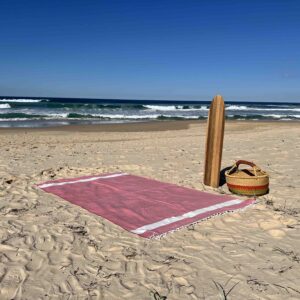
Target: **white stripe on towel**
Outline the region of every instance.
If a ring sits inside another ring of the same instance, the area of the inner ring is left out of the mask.
[[[39,188],[45,188],[53,186],[59,186],[69,184],[73,184],[81,182],[87,182],[96,180],[101,179],[106,179],[111,178],[128,175],[127,173],[119,173],[117,174],[108,175],[104,176],[90,177],[91,178],[80,179],[72,181],[64,182],[48,183],[40,185],[39,184]]]
[[[182,215],[163,219],[163,220],[156,222],[151,224],[145,225],[134,230],[131,230],[132,233],[139,234],[143,234],[144,232],[148,231],[167,225],[180,221],[184,219],[191,218],[204,213],[207,212],[213,211],[218,209],[230,206],[239,204],[244,201],[238,199],[234,199],[229,201],[217,204],[199,209],[186,213]]]

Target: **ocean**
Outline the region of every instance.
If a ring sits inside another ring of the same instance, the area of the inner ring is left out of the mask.
[[[0,127],[42,127],[75,124],[86,124],[119,123],[134,122],[152,120],[204,120],[207,118],[210,102],[206,101],[177,101],[139,100],[125,100],[69,98],[0,97]],[[236,102],[228,101],[226,104],[226,119],[233,120],[245,120],[300,121],[300,103],[273,102]]]

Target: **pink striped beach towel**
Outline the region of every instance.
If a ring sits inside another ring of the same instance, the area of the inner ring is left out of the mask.
[[[158,181],[124,173],[117,173],[115,174],[107,174],[68,179],[50,181],[39,184],[38,187],[49,193],[54,194],[99,216],[104,218],[137,235],[148,238],[161,235],[179,228],[212,216],[218,214],[243,208],[253,203],[255,200],[240,200],[233,196],[223,195],[217,195]]]

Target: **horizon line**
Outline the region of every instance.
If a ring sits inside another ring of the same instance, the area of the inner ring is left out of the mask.
[[[51,97],[45,96],[13,96],[3,95],[5,96],[0,95],[0,98],[13,98],[34,99],[43,99],[41,98],[50,99],[74,99],[99,100],[120,101],[145,101],[152,102],[150,101],[157,102],[187,102],[191,103],[198,102],[208,102],[210,103],[213,99],[214,97],[211,98],[211,100],[196,100],[182,99],[178,100],[172,99],[142,99],[134,98],[136,99],[120,98],[97,98],[91,97],[93,98],[87,97],[55,97],[49,96]],[[298,100],[286,102],[278,100],[264,100],[260,101],[256,100],[253,101],[249,100],[227,100],[224,102],[232,102],[249,103],[253,103],[257,102],[262,103],[272,103],[276,102],[277,103],[296,104],[300,104],[300,100]]]

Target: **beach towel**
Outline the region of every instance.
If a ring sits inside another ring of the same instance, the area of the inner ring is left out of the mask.
[[[106,174],[50,181],[38,184],[38,187],[46,192],[56,195],[95,214],[104,218],[130,232],[146,238],[156,237],[177,229],[202,220],[215,215],[244,208],[254,202],[254,200],[242,200],[235,197],[237,196],[221,195],[217,195],[197,190],[155,180],[123,173],[116,173],[112,174]]]

